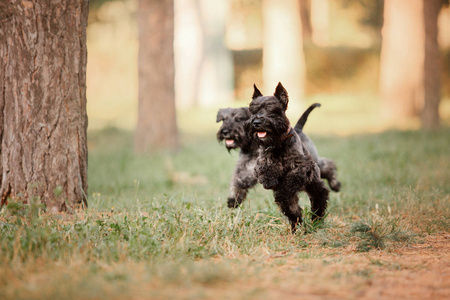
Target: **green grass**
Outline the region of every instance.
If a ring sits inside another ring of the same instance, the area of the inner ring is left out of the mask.
[[[323,252],[354,247],[357,252],[388,251],[418,242],[425,236],[449,231],[450,158],[448,154],[450,129],[446,128],[436,132],[408,131],[391,131],[342,137],[312,134],[321,155],[336,160],[340,179],[343,185],[341,194],[331,193],[328,216],[324,224],[318,226],[307,220],[295,236],[290,234],[288,223],[277,208],[270,193],[259,186],[250,192],[241,209],[229,210],[226,206],[228,186],[237,153],[229,153],[215,139],[215,127],[211,126],[204,132],[183,132],[183,146],[179,151],[135,157],[132,147],[132,133],[112,128],[89,133],[89,208],[69,215],[51,215],[44,213],[38,201],[29,206],[12,203],[2,209],[0,216],[0,269],[3,275],[0,280],[0,299],[53,298],[115,298],[128,297],[135,292],[135,287],[145,283],[150,296],[164,298],[164,290],[157,292],[160,287],[198,288],[196,295],[201,296],[204,291],[201,287],[235,283],[246,278],[256,278],[268,268],[288,267],[291,255],[299,262],[298,270],[312,270],[309,260],[321,257]],[[308,198],[302,193],[300,205],[308,210]],[[370,270],[362,269],[358,276],[363,278],[372,276]],[[268,265],[257,259],[265,257],[273,260]],[[259,291],[252,291],[249,295],[258,299]]]

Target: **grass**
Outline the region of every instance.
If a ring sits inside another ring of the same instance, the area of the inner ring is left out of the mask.
[[[180,122],[183,133],[183,148],[176,152],[134,156],[132,148],[132,133],[114,127],[89,133],[89,209],[71,214],[45,214],[37,199],[28,207],[14,202],[3,208],[0,214],[0,279],[0,299],[39,299],[64,298],[68,299],[145,298],[163,299],[169,297],[184,299],[222,297],[258,298],[264,295],[270,298],[271,290],[291,278],[313,277],[317,269],[332,268],[325,279],[337,286],[343,285],[348,278],[353,278],[356,285],[365,283],[377,274],[378,268],[392,268],[396,264],[372,257],[366,266],[360,266],[351,260],[352,253],[388,253],[397,249],[423,242],[425,236],[449,232],[450,159],[448,155],[450,128],[434,132],[389,130],[379,133],[349,135],[344,137],[313,132],[312,136],[322,156],[333,158],[338,164],[340,180],[343,184],[342,193],[331,193],[328,217],[323,225],[313,224],[307,219],[296,235],[290,235],[288,222],[278,210],[270,193],[259,186],[250,192],[245,205],[234,211],[225,207],[228,186],[237,153],[228,154],[215,139],[214,133],[218,126],[206,126],[204,132],[195,131],[191,119],[196,119],[198,112],[183,113]],[[306,278],[305,282],[316,296],[321,287]],[[308,210],[309,204],[305,195],[301,195],[301,206]],[[215,112],[211,110],[209,119],[214,120]]]

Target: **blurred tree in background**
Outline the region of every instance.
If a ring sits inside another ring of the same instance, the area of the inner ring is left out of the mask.
[[[263,0],[263,32],[264,36],[263,49],[263,81],[266,92],[272,91],[278,82],[282,82],[288,91],[291,100],[302,101],[304,91],[305,69],[305,60],[303,50],[302,29],[299,0]]]
[[[225,42],[227,17],[229,13],[229,1],[191,0],[175,0],[175,39],[174,44],[176,71],[175,82],[177,107],[191,107],[221,105],[227,105],[233,99],[233,63],[231,53]]]
[[[300,16],[302,27],[302,38],[304,43],[307,43],[311,41],[312,37],[311,13],[311,0],[299,0]]]
[[[179,143],[175,107],[175,73],[173,44],[174,36],[174,0],[140,0],[138,6],[139,50],[138,62],[139,80],[138,120],[135,135],[135,150],[138,154],[157,149],[177,148]]]
[[[377,37],[381,40],[381,29],[383,25],[383,20],[384,4],[385,0],[343,0],[343,7],[346,8],[351,9],[353,5],[359,5],[362,12],[358,20],[361,24],[373,30],[377,33]]]
[[[437,129],[440,125],[440,121],[439,106],[441,99],[441,54],[438,41],[438,20],[439,14],[443,5],[448,4],[448,0],[424,0],[423,14],[425,31],[425,41],[424,46],[425,50],[424,67],[424,101],[423,108],[420,115],[422,127],[426,129]]]
[[[401,118],[417,116],[421,116],[422,128],[434,129],[439,127],[440,78],[441,74],[440,65],[440,55],[437,37],[438,31],[437,23],[440,10],[444,2],[440,0],[410,0],[406,6],[403,0],[385,0],[383,39],[380,64],[380,90],[384,106],[385,114],[394,118]]]
[[[86,103],[86,66],[87,60],[86,37],[86,29],[88,18],[88,1],[57,0],[53,1],[19,1],[0,2],[0,180],[1,184],[0,193],[2,206],[9,200],[27,203],[40,200],[50,211],[64,211],[86,202],[87,186],[87,145],[86,134],[87,126]]]
[[[303,80],[299,79],[301,75],[290,75],[307,97],[324,94],[332,95],[369,96],[381,100],[384,74],[384,60],[380,64],[381,32],[384,16],[384,0],[316,0],[274,1],[272,8],[265,10],[270,0],[225,0],[218,1],[200,0],[174,0],[175,13],[174,18],[175,100],[177,108],[208,106],[218,107],[229,106],[232,98],[244,101],[250,97],[253,83],[267,82],[267,93],[272,90],[273,81],[286,81],[281,77],[293,70],[301,74],[301,69],[289,55],[280,53],[291,48],[298,58],[303,56],[304,70]],[[100,128],[99,123],[131,129],[136,124],[138,73],[137,52],[138,40],[136,16],[140,13],[136,0],[92,0],[90,16],[90,69],[87,74],[91,81],[88,91],[90,112],[90,128]],[[441,69],[441,87],[433,90],[440,90],[444,98],[450,94],[450,12],[447,7],[439,14],[439,41],[443,54],[440,63],[434,66],[430,59],[437,55],[430,55],[423,69],[427,67],[431,70]],[[407,41],[401,59],[392,62],[397,70],[411,68],[415,63],[401,62],[424,51],[424,44],[419,46]],[[421,118],[425,120],[427,104],[434,101],[423,100],[421,104],[416,105],[412,117],[407,117],[407,123],[416,126]],[[298,25],[288,25],[288,29],[280,29],[271,35],[269,29],[289,20],[296,20]],[[276,13],[288,4],[293,6],[273,21],[266,21],[265,17]],[[417,23],[399,30],[404,36],[417,33]],[[393,12],[399,19],[415,5],[411,4]],[[288,71],[276,76],[275,66],[289,66]],[[439,74],[435,71],[438,77],[426,76],[429,85],[439,82]],[[389,84],[394,84],[402,75],[395,75],[392,80],[384,80]],[[266,61],[274,50],[279,51],[270,62]],[[393,114],[395,102],[389,102],[388,108]],[[284,47],[280,39],[287,40],[291,46]],[[373,112],[377,114],[382,102],[380,100]],[[302,108],[301,99],[297,99],[297,108]],[[400,105],[402,109],[410,109],[405,105]],[[267,79],[270,74],[274,74],[273,79]],[[113,81],[115,89],[109,88]],[[438,119],[434,116],[427,119]],[[283,38],[290,34],[291,38]]]

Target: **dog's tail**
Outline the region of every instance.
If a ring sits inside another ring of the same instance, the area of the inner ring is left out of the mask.
[[[305,124],[307,120],[309,115],[314,108],[319,107],[322,105],[319,103],[314,103],[302,114],[300,118],[296,124],[294,128],[295,131],[302,131]]]

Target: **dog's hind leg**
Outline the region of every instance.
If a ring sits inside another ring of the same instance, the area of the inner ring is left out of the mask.
[[[326,158],[320,157],[318,161],[318,165],[320,169],[321,176],[321,178],[326,179],[327,179],[329,187],[335,192],[339,192],[341,187],[341,183],[338,181],[337,176],[337,168],[335,164],[332,160]]]

